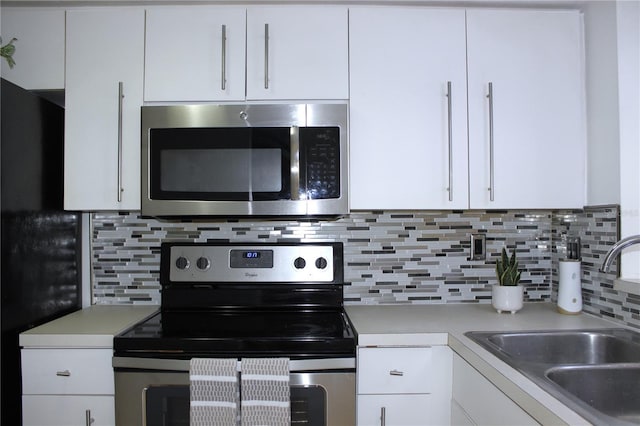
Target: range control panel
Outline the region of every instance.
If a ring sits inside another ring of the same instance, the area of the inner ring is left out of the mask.
[[[211,283],[234,282],[277,282],[284,283],[319,282],[333,282],[335,278],[334,262],[337,248],[336,244],[302,244],[252,245],[217,245],[199,244],[170,246],[168,252],[169,258],[167,266],[170,282],[207,282]],[[167,252],[163,249],[163,263]],[[340,259],[342,254],[340,249]]]

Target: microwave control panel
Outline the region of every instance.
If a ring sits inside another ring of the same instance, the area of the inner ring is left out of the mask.
[[[301,134],[301,138],[304,142],[303,160],[306,165],[306,175],[300,179],[306,183],[306,191],[308,199],[319,199],[340,198],[340,136],[338,127],[306,127],[300,129]]]

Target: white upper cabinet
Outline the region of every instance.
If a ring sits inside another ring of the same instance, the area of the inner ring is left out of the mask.
[[[3,78],[19,86],[29,90],[42,89],[64,89],[65,27],[65,12],[63,8],[41,7],[2,7],[1,16],[1,27],[2,46],[6,45],[13,38],[17,39],[14,44],[16,48],[13,58],[17,64],[11,69],[5,59],[1,58],[1,73]]]
[[[586,152],[582,20],[579,11],[561,11],[473,9],[451,9],[376,6],[350,9],[350,85],[351,209],[444,209],[581,208],[585,202],[585,158]]]
[[[194,6],[192,7],[169,7],[149,8],[146,13],[146,35],[144,97],[145,101],[174,101],[245,100],[245,8],[217,6]]]
[[[66,45],[65,180],[64,207],[68,210],[138,210],[140,206],[140,108],[142,104],[144,43],[144,9],[117,7],[102,8],[93,7],[67,10]]]
[[[224,101],[305,99],[348,99],[348,12],[346,7],[320,6],[270,6],[260,7],[190,6],[148,8],[146,19],[145,85],[144,100],[148,102],[163,101]]]
[[[420,7],[355,7],[350,10],[350,159],[351,209],[435,209],[466,208],[468,204],[468,163],[466,121],[466,66],[465,11],[461,9],[435,9]]]
[[[278,6],[250,7],[247,11],[247,99],[345,99],[349,97],[348,78],[348,11],[346,7],[322,5],[324,6]]]
[[[581,14],[573,11],[480,10],[467,10],[469,118],[469,154],[470,208],[578,208],[585,205],[586,183],[585,157],[586,153],[582,23]]]

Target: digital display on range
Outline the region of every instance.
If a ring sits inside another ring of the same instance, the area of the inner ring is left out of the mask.
[[[273,250],[230,250],[230,268],[273,268]]]

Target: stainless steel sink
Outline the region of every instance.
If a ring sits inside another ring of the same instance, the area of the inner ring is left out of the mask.
[[[619,331],[567,331],[507,333],[490,334],[487,338],[488,342],[501,350],[505,355],[522,361],[551,364],[595,364],[629,362],[640,362],[640,344],[630,339],[628,334],[620,335]]]
[[[640,403],[639,399],[640,391],[640,364],[624,364],[622,365],[572,366],[552,368],[546,372],[547,378],[577,398],[583,403],[609,416],[632,423],[640,424]]]
[[[593,424],[612,425],[640,424],[640,334],[626,329],[610,329],[529,331],[525,332],[467,332],[468,337],[508,364],[521,372]]]

